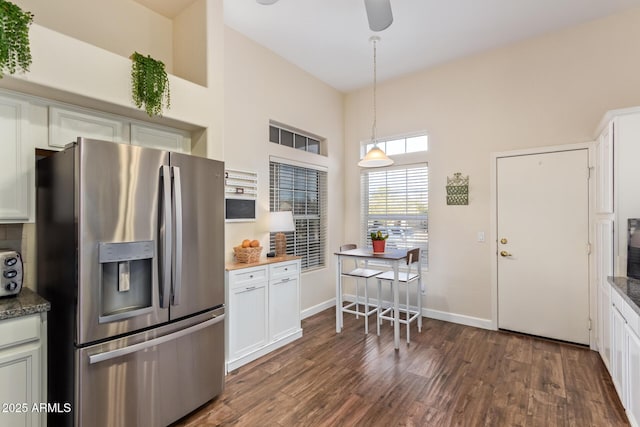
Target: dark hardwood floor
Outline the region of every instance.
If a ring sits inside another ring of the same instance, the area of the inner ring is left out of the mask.
[[[220,396],[176,424],[181,427],[232,425],[261,426],[394,426],[629,426],[626,416],[599,355],[585,348],[511,333],[490,331],[424,318],[422,334],[413,325],[411,345],[402,340],[399,351],[393,351],[393,328],[385,322],[380,338],[375,333],[375,319],[370,319],[370,334],[365,336],[362,318],[345,315],[345,328],[341,334],[335,334],[335,310],[329,309],[303,321],[304,337],[229,374],[226,380],[226,389]]]

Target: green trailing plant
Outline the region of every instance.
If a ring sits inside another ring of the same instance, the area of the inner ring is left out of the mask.
[[[14,74],[16,71],[27,72],[32,62],[29,37],[29,28],[33,21],[34,15],[30,12],[25,12],[18,6],[10,2],[4,0],[0,0],[0,78],[4,77],[4,73]]]
[[[164,108],[170,108],[170,92],[168,76],[165,70],[165,64],[161,61],[154,59],[150,55],[145,56],[135,52],[131,55],[132,65],[131,77],[132,91],[132,98],[135,105],[139,108],[143,108],[150,117],[156,115],[161,115]]]
[[[383,235],[381,231],[376,231],[378,232],[372,232],[370,233],[371,239],[372,241],[379,240],[386,240],[389,236],[388,234],[384,235]]]

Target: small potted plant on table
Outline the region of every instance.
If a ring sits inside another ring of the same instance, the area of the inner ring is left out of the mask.
[[[373,247],[373,252],[376,253],[384,253],[385,249],[385,243],[386,239],[390,236],[387,234],[385,235],[384,236],[380,230],[379,231],[370,233],[371,238]]]

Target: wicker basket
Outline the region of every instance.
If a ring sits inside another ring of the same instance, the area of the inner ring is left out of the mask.
[[[261,247],[253,247],[245,248],[238,246],[233,248],[235,257],[237,262],[242,263],[251,263],[258,262],[263,248]]]

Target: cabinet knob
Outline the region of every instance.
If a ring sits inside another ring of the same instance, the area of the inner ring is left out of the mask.
[[[251,275],[248,277],[252,278],[255,276]]]

